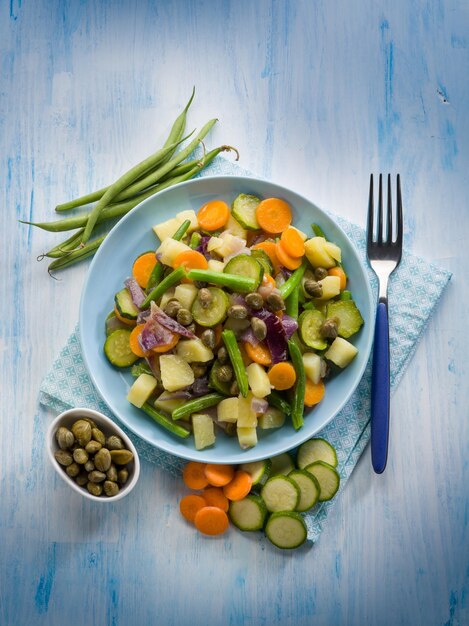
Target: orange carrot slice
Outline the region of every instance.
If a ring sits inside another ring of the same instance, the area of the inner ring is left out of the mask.
[[[252,246],[253,250],[257,249],[261,249],[268,255],[273,267],[274,273],[275,275],[279,273],[280,269],[280,264],[277,256],[276,249],[276,244],[272,241],[264,241]]]
[[[271,355],[269,350],[267,346],[261,341],[256,347],[247,342],[244,342],[243,346],[246,353],[249,358],[253,361],[257,363],[262,365],[267,366],[271,364]]]
[[[301,266],[302,258],[296,258],[289,255],[284,249],[281,240],[276,244],[277,254],[280,264],[290,270],[294,270]]]
[[[313,406],[319,403],[323,398],[325,394],[325,386],[322,380],[315,384],[307,378],[306,381],[305,393],[305,397],[304,404],[309,407]]]
[[[215,200],[207,203],[200,208],[197,217],[199,227],[210,232],[222,228],[227,222],[230,215],[230,211],[228,205],[224,202],[219,200]]]
[[[204,472],[206,464],[194,461],[190,461],[184,466],[183,473],[183,482],[188,488],[197,490],[202,489],[208,485],[208,481],[206,477]]]
[[[220,487],[208,487],[204,489],[204,490],[202,495],[208,506],[213,506],[219,508],[224,511],[228,513],[229,506],[229,502],[225,495]]]
[[[189,522],[193,523],[197,512],[201,509],[207,505],[205,498],[201,496],[193,494],[189,494],[182,498],[179,505],[180,511],[183,517]]]
[[[296,383],[296,373],[292,364],[288,362],[281,362],[273,365],[269,370],[268,375],[271,385],[277,390],[283,390],[290,389]]]
[[[209,484],[216,487],[221,487],[229,483],[233,479],[234,475],[234,470],[232,466],[227,464],[207,464],[204,471]]]
[[[333,276],[338,276],[340,279],[340,290],[343,291],[346,287],[347,277],[344,271],[341,267],[337,266],[332,268],[328,270],[328,275]]]
[[[224,511],[217,507],[209,506],[205,506],[198,511],[195,516],[194,523],[197,529],[203,534],[213,536],[222,534],[229,528],[229,520],[227,515]]]
[[[152,352],[159,354],[160,353],[164,353],[174,348],[177,344],[180,338],[180,335],[173,333],[172,335],[172,339],[166,344],[160,346],[156,346],[156,347],[152,349]]]
[[[298,230],[292,227],[290,227],[282,232],[280,240],[283,248],[286,253],[295,258],[302,257],[305,253],[305,247],[304,242]]]
[[[149,252],[141,255],[135,260],[132,268],[132,272],[133,276],[139,285],[144,289],[147,287],[150,276],[157,262],[157,260],[154,252]]]
[[[292,218],[292,212],[289,204],[280,198],[269,198],[260,202],[256,210],[256,218],[261,228],[268,233],[273,234],[278,234],[283,232],[291,224]]]
[[[175,269],[182,265],[185,267],[186,271],[193,269],[208,269],[208,263],[204,255],[199,252],[195,250],[185,250],[177,255],[174,260],[173,264],[173,268]]]
[[[223,493],[229,500],[234,501],[240,500],[246,496],[250,492],[252,485],[252,475],[242,470],[235,471],[232,481],[223,487]]]
[[[149,354],[141,348],[138,338],[144,328],[145,324],[137,324],[133,329],[130,335],[129,340],[131,351],[136,355],[140,357],[144,357]]]

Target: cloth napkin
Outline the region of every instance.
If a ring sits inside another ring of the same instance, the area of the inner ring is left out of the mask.
[[[451,277],[450,273],[404,251],[401,263],[391,278],[389,287],[390,351],[391,394],[395,389],[413,353],[434,309]],[[339,492],[333,500],[318,505],[304,515],[308,530],[308,540],[314,542],[318,539],[331,508],[345,486],[370,438],[371,358],[363,377],[356,390],[347,404],[330,423],[317,435],[329,441],[336,448],[341,483]],[[118,419],[112,414],[95,389],[84,365],[77,325],[41,385],[39,399],[40,403],[56,413],[77,406],[93,408],[102,412],[119,423]],[[154,447],[127,430],[124,425],[120,424],[132,439],[141,457],[176,476],[180,476],[184,461]],[[366,266],[365,232],[360,227],[339,216],[331,215],[354,244]],[[253,175],[227,159],[219,157],[212,165],[202,172],[201,176],[225,174],[249,176]],[[377,294],[377,280],[370,269],[370,280]]]

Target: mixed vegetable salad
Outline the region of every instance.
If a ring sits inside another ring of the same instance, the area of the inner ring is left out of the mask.
[[[129,401],[175,435],[185,438],[193,434],[196,450],[215,445],[218,429],[237,438],[242,449],[256,446],[259,429],[279,428],[289,419],[297,431],[304,424],[304,410],[321,402],[325,393],[325,380],[351,362],[359,350],[348,340],[362,327],[363,319],[347,287],[347,276],[341,262],[341,250],[314,224],[310,236],[293,226],[291,206],[280,198],[261,199],[249,194],[241,194],[233,200],[231,208],[222,200],[207,201],[198,211],[186,210],[152,228],[160,242],[157,249],[142,253],[133,263],[131,276],[115,296],[115,308],[107,317],[104,351],[110,363],[119,368],[129,368],[136,379],[126,395]]]

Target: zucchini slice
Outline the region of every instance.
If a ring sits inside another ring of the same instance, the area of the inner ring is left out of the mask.
[[[124,288],[115,295],[115,304],[118,311],[121,316],[126,319],[132,320],[136,320],[139,313],[139,309],[134,304],[130,293],[127,288]]]
[[[273,275],[273,266],[267,254],[261,249],[251,250],[251,256],[255,258],[262,266],[265,272],[271,276]]]
[[[209,375],[209,386],[218,392],[223,394],[227,396],[231,395],[230,392],[230,388],[232,383],[220,381],[218,377],[218,372],[222,366],[221,361],[216,360],[211,368]]]
[[[328,501],[337,493],[340,485],[340,477],[336,469],[323,461],[317,461],[305,467],[305,470],[313,475],[319,484],[320,489],[319,502]]]
[[[245,229],[252,230],[256,230],[261,229],[256,218],[256,210],[261,200],[255,196],[247,194],[239,194],[232,203],[232,215]]]
[[[220,323],[225,319],[229,305],[229,300],[227,295],[222,289],[215,287],[208,287],[212,297],[211,302],[204,308],[198,298],[195,299],[191,309],[191,312],[196,323],[204,327],[213,327]]]
[[[320,488],[316,478],[311,474],[304,470],[294,470],[287,476],[290,478],[296,483],[300,491],[300,497],[299,502],[295,510],[299,512],[304,512],[309,510],[318,502],[320,493]]]
[[[323,350],[327,348],[327,342],[320,333],[320,330],[325,320],[324,315],[317,308],[312,310],[306,310],[301,314],[298,322],[301,339],[305,345],[317,350]]]
[[[254,279],[255,283],[254,291],[258,288],[262,281],[264,273],[264,269],[260,262],[252,256],[245,254],[239,254],[228,261],[224,269],[224,273],[233,275],[246,277]]]
[[[251,494],[240,500],[231,502],[229,509],[229,517],[235,526],[242,531],[255,531],[263,528],[268,511],[262,497]]]
[[[304,469],[309,465],[317,461],[322,461],[335,468],[338,464],[337,455],[335,450],[332,445],[324,439],[320,438],[312,438],[299,446],[297,454],[297,464],[300,469]]]
[[[261,491],[261,495],[269,512],[286,511],[294,511],[297,507],[300,500],[300,490],[296,483],[290,477],[283,475],[278,475],[268,479]]]
[[[280,475],[278,474],[287,475],[295,468],[294,462],[290,454],[286,453],[281,453],[281,454],[271,458],[272,465],[271,466],[271,476]]]
[[[265,530],[266,535],[270,542],[279,548],[286,549],[292,549],[297,548],[303,544],[307,538],[307,528],[304,520],[300,513],[283,511],[273,513],[268,519]]]
[[[337,318],[338,322],[338,335],[346,339],[358,332],[364,322],[361,314],[354,301],[352,300],[341,300],[327,303],[327,318]]]
[[[252,478],[252,485],[264,485],[269,477],[272,465],[270,458],[265,460],[241,464],[240,469],[250,474]]]
[[[111,363],[117,367],[122,368],[131,366],[140,358],[131,351],[130,344],[130,338],[131,330],[125,329],[117,329],[107,337],[104,346],[104,351],[106,356]]]

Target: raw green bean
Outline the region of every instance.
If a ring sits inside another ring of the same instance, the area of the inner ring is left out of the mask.
[[[147,285],[146,289],[148,292],[155,288],[161,281],[163,277],[165,269],[163,263],[157,262],[154,267],[150,275]],[[185,220],[177,230],[172,237],[174,240],[180,241],[184,236],[188,229],[191,224],[191,220]]]
[[[299,288],[295,288],[291,293],[286,300],[286,313],[290,316],[296,320],[298,318],[299,306]]]
[[[95,253],[95,252],[104,240],[106,236],[105,234],[97,239],[90,242],[87,245],[67,253],[49,264],[48,271],[52,271],[62,269],[85,259]]]
[[[241,354],[234,332],[231,330],[224,330],[222,333],[223,340],[232,364],[238,386],[241,393],[245,398],[248,394],[248,379],[245,366]]]
[[[224,286],[239,292],[247,293],[255,290],[258,282],[252,278],[240,276],[232,274],[220,273],[210,270],[204,270],[194,269],[189,271],[188,276],[191,280],[207,282],[212,284]]]
[[[205,409],[216,405],[227,396],[217,393],[212,393],[189,401],[180,407],[172,411],[172,420],[178,420]]]
[[[305,272],[307,264],[305,259],[303,259],[302,265],[294,271],[285,283],[279,287],[280,294],[285,300],[289,297],[294,290],[297,290]]]
[[[348,290],[344,290],[340,293],[339,298],[339,300],[345,301],[346,300],[352,300],[352,295],[350,291]]]
[[[205,160],[210,163],[216,156],[222,152],[231,150],[235,151],[237,155],[236,160],[240,159],[239,158],[239,154],[236,148],[227,145],[223,145],[216,148],[208,152],[200,158],[185,162],[180,165],[175,167],[170,173],[165,176],[161,178],[161,183],[172,177],[181,175],[186,173],[194,167],[200,164],[201,160]]]
[[[63,256],[68,252],[74,249],[79,242],[83,231],[83,228],[77,232],[60,244],[59,244],[44,254],[43,257],[54,258],[59,258]]]
[[[186,276],[185,268],[182,265],[173,271],[156,286],[147,296],[141,305],[141,309],[144,309],[148,307],[152,301],[154,301],[161,297],[167,290],[179,281]]]
[[[292,415],[291,414],[291,407],[290,403],[286,400],[276,391],[272,391],[267,397],[266,399],[270,405],[280,410],[288,416]]]
[[[195,93],[195,86],[194,86],[189,100],[185,107],[181,113],[176,119],[172,127],[168,137],[163,147],[164,148],[169,146],[176,141],[179,141],[182,137],[184,133],[186,124],[187,112],[193,100]],[[171,157],[174,152],[174,150],[162,160],[162,164],[163,164],[170,160]]]
[[[141,407],[144,412],[156,422],[174,434],[182,438],[186,438],[191,434],[188,430],[177,424],[176,424],[169,418],[158,411],[157,411],[147,402]]]
[[[304,413],[304,403],[306,383],[306,378],[302,355],[300,349],[294,341],[290,340],[288,342],[288,346],[293,365],[297,376],[293,392],[291,418],[293,426],[296,430],[300,429],[304,423],[303,415]]]

